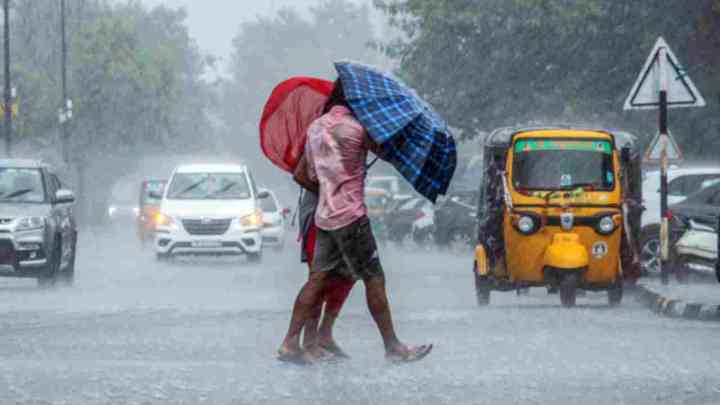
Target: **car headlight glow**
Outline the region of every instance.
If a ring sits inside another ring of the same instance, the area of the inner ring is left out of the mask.
[[[259,227],[263,225],[263,214],[261,210],[257,209],[254,213],[244,216],[240,218],[240,225],[243,227]]]
[[[112,217],[116,212],[117,210],[118,209],[114,206],[109,206],[108,209],[108,215]]]
[[[612,233],[615,229],[615,223],[612,216],[603,216],[598,222],[596,227],[596,231],[600,234],[605,235]]]
[[[23,217],[16,219],[15,226],[15,231],[23,231],[41,229],[45,227],[45,217]]]
[[[175,228],[177,227],[176,221],[171,217],[163,213],[159,212],[155,215],[154,220],[154,222],[156,226],[160,227]]]
[[[536,229],[535,221],[531,217],[527,216],[521,216],[518,220],[516,224],[518,230],[522,233],[528,235],[533,233]]]

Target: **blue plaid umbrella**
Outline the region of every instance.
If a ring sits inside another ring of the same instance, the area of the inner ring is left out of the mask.
[[[456,165],[456,147],[455,142],[444,120],[423,100],[410,88],[398,80],[390,77],[370,67],[354,63],[343,62],[335,64],[347,100],[356,117],[366,129],[373,141],[382,146],[387,153],[386,158],[419,193],[434,203],[438,195],[445,194],[452,178]]]

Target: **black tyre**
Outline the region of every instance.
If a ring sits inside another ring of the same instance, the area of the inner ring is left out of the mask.
[[[171,257],[167,254],[161,253],[156,253],[155,255],[156,261],[161,262],[168,262],[170,258]]]
[[[574,307],[576,304],[577,290],[579,279],[579,275],[574,273],[564,275],[560,283],[559,288],[559,292],[561,303],[564,307]]]
[[[649,225],[642,230],[640,237],[641,248],[640,249],[640,260],[642,272],[647,275],[660,275],[661,271],[660,264],[660,225]]]
[[[57,282],[59,274],[60,269],[61,253],[61,248],[57,242],[55,248],[51,255],[50,260],[47,266],[46,270],[44,274],[37,278],[37,285],[42,288],[51,288],[55,286]]]
[[[477,302],[478,306],[482,307],[486,306],[490,304],[490,297],[492,288],[491,282],[487,277],[483,277],[474,272],[475,266],[473,266],[473,272],[475,279],[475,289]]]
[[[608,304],[611,306],[615,306],[619,305],[622,301],[623,297],[623,282],[621,277],[618,277],[613,285],[608,290]]]
[[[69,287],[74,285],[75,277],[76,248],[77,244],[75,241],[73,245],[71,256],[68,263],[66,268],[62,270],[59,276],[59,281],[65,286]]]

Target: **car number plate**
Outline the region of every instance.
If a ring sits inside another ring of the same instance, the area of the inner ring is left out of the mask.
[[[202,241],[193,241],[192,243],[192,247],[197,248],[215,248],[222,247],[222,243],[218,241],[204,240],[200,240]]]

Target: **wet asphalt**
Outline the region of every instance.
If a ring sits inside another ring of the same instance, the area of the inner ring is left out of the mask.
[[[284,252],[267,252],[262,265],[249,265],[240,260],[185,260],[174,263],[157,263],[150,249],[143,249],[129,231],[112,234],[82,231],[75,288],[38,289],[32,280],[0,279],[0,404],[546,404],[720,404],[720,324],[668,319],[656,316],[628,297],[620,307],[610,308],[604,293],[590,293],[578,299],[578,308],[562,308],[556,295],[548,296],[544,289],[533,289],[527,297],[509,293],[493,293],[491,306],[479,309],[474,302],[470,252],[450,252],[427,248],[384,247],[381,255],[387,275],[393,313],[400,337],[410,343],[435,343],[435,351],[422,362],[400,366],[385,363],[380,338],[365,307],[363,286],[357,285],[337,325],[336,339],[353,356],[349,361],[306,368],[278,363],[273,357],[287,326],[292,302],[306,274],[291,237]]]

